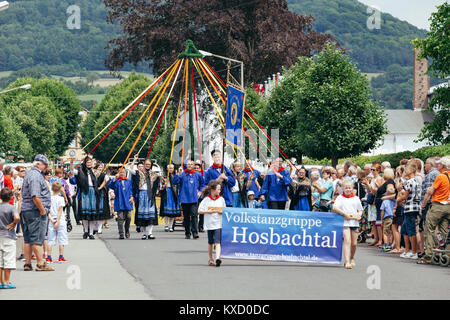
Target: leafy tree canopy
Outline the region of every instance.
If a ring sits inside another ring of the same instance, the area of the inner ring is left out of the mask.
[[[220,0],[166,1],[160,0],[150,1],[103,0],[109,11],[108,20],[113,23],[118,22],[122,28],[122,36],[109,42],[109,46],[111,50],[105,64],[112,70],[120,70],[126,62],[136,64],[140,62],[152,60],[152,64],[159,73],[169,66],[184,49],[186,40],[191,39],[199,49],[234,58],[243,61],[245,65],[245,80],[249,82],[263,79],[268,75],[281,70],[282,66],[291,66],[300,55],[311,56],[314,51],[320,51],[327,40],[334,39],[329,35],[316,33],[312,27],[313,17],[295,14],[289,11],[285,0],[240,1],[236,0],[218,1]],[[226,69],[226,64],[220,60],[214,66],[216,70]]]

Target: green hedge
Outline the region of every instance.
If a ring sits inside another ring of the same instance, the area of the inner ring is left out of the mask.
[[[400,161],[403,159],[409,159],[412,155],[412,157],[421,159],[425,162],[427,158],[434,156],[441,156],[450,155],[450,144],[439,146],[430,146],[421,148],[414,151],[406,151],[397,153],[389,154],[383,154],[372,156],[361,156],[350,158],[340,159],[338,164],[344,163],[346,160],[350,160],[355,163],[362,168],[363,168],[365,164],[370,163],[376,160],[383,162],[388,161],[393,167],[398,166]],[[325,159],[320,160],[304,159],[302,164],[310,164],[331,165],[331,160]]]

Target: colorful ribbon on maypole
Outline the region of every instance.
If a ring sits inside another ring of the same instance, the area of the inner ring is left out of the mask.
[[[195,87],[194,80],[194,76],[193,67],[191,67],[192,73],[192,77],[193,97],[194,103],[195,117],[197,130],[197,134],[199,153],[201,169],[202,177],[203,175],[203,169],[202,154],[202,150],[200,140],[200,134],[198,122],[197,107],[196,100]]]
[[[169,161],[169,165],[172,164],[172,160],[174,147],[175,143],[176,133],[178,128],[179,112],[180,114],[182,96],[182,90],[180,90],[180,95],[178,108],[176,120],[174,132],[172,142],[170,157]]]
[[[136,145],[140,139],[153,114],[153,111],[150,116],[146,121],[143,126],[143,127],[140,132],[122,165],[122,168],[128,160]],[[176,76],[168,95],[163,108],[162,115],[165,111],[169,100],[171,96],[173,89],[178,78],[179,73],[181,69],[182,61],[179,65]],[[159,128],[159,127],[162,121],[162,117],[161,116],[157,130],[155,134],[155,139],[158,132]],[[159,98],[155,105],[156,106],[158,105],[164,93],[164,91]],[[150,157],[148,153],[147,158]],[[153,147],[153,142],[152,145]]]
[[[149,87],[134,100],[135,102],[130,103],[125,109],[121,112],[108,124],[88,143],[81,149],[84,149],[91,143],[115,121],[131,104],[133,107],[127,111],[127,112],[107,133],[88,153],[86,157],[90,155],[102,142],[130,113],[140,102],[154,87],[164,76],[168,71],[172,69],[176,62],[174,62],[169,68],[164,71],[164,73],[159,76]],[[77,164],[76,168],[80,164]]]
[[[163,84],[159,89],[153,98],[140,117],[135,125],[114,155],[107,165],[104,169],[103,171],[105,172],[107,168],[111,163],[117,155],[128,140],[131,135],[139,124],[157,97],[159,96],[158,102],[154,105],[154,107],[151,112],[149,118],[151,118],[161,98],[166,90],[168,85],[173,77],[175,71],[178,67],[180,61],[178,61],[175,65],[171,70],[168,76],[163,83]]]

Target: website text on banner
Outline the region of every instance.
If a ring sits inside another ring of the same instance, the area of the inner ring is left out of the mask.
[[[271,210],[240,208],[227,208],[223,209],[222,223],[221,258],[297,262],[336,264],[341,264],[344,217],[335,213],[296,211]]]

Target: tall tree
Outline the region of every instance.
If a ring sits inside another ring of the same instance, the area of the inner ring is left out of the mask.
[[[10,88],[18,87],[27,83],[31,84],[31,89],[27,90],[18,90],[7,93],[4,97],[6,104],[20,105],[24,100],[31,99],[32,102],[35,97],[44,97],[48,98],[47,103],[47,112],[57,119],[55,139],[56,143],[54,152],[58,155],[62,155],[74,138],[81,120],[79,113],[81,109],[80,103],[73,89],[69,88],[60,81],[46,78],[38,79],[27,77],[18,79],[9,85]]]
[[[109,10],[108,21],[112,23],[118,22],[122,28],[122,36],[109,42],[110,53],[105,63],[110,70],[120,70],[127,62],[136,64],[142,61],[150,61],[156,71],[160,72],[171,64],[183,49],[187,39],[192,39],[198,48],[218,54],[235,58],[245,63],[245,82],[260,81],[268,75],[280,71],[283,66],[291,66],[299,56],[311,56],[313,52],[321,50],[326,42],[334,39],[331,35],[316,33],[312,27],[313,17],[289,12],[286,0],[193,0],[189,1],[177,0],[168,1],[162,0],[149,1],[103,0]],[[226,69],[226,64],[220,60],[213,65],[218,70]]]
[[[33,155],[33,150],[31,145],[27,137],[9,116],[5,111],[0,114],[0,151],[5,153],[10,150],[15,151],[25,157],[27,161],[30,161]],[[0,107],[3,111],[6,107],[0,96]]]
[[[348,56],[331,44],[324,51],[309,60],[307,69],[302,73],[302,78],[298,79],[294,95],[295,107],[296,126],[293,130],[291,139],[297,142],[300,150],[306,155],[312,158],[319,159],[327,158],[332,160],[332,165],[336,166],[339,158],[355,156],[373,149],[386,131],[384,110],[372,100],[372,95],[367,78],[357,69]],[[299,63],[307,63],[304,59]]]
[[[446,2],[438,7],[438,11],[431,14],[431,20],[430,31],[426,39],[417,39],[413,41],[415,47],[422,50],[419,57],[424,58],[433,59],[428,69],[428,75],[435,76],[444,79],[450,76],[450,43],[449,39],[450,11],[450,4]],[[450,143],[450,87],[448,83],[436,89],[430,102],[427,107],[427,111],[436,112],[436,116],[432,122],[426,123],[419,138],[419,142],[427,139],[431,144],[445,144]]]
[[[272,129],[279,129],[279,145],[283,148],[285,153],[291,157],[295,157],[299,161],[301,161],[302,155],[302,150],[296,139],[293,139],[292,134],[296,127],[299,120],[293,115],[296,107],[296,90],[298,89],[304,74],[312,64],[312,60],[305,57],[300,57],[297,62],[289,69],[283,71],[283,80],[273,89],[267,102],[257,115],[263,126],[269,131]]]

